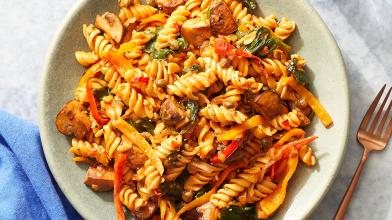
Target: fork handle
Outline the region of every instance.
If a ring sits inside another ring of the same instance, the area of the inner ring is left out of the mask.
[[[349,187],[345,193],[344,197],[343,198],[335,215],[334,220],[343,220],[346,212],[348,208],[350,202],[354,191],[358,183],[360,176],[362,170],[364,165],[368,158],[368,155],[370,151],[365,148],[363,152],[361,160],[351,181]]]

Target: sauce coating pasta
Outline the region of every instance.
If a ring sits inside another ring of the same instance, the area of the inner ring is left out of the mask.
[[[255,4],[251,1],[229,0],[187,0],[149,1],[146,6],[137,1],[124,1],[120,0],[118,13],[107,12],[98,16],[94,24],[84,24],[81,30],[91,51],[75,51],[76,61],[87,68],[76,89],[74,99],[63,106],[56,119],[57,128],[62,133],[73,137],[69,151],[75,155],[74,162],[91,163],[84,182],[96,191],[113,191],[117,219],[124,219],[123,206],[137,219],[226,219],[232,216],[240,216],[245,219],[265,219],[271,217],[283,203],[290,178],[294,175],[299,160],[308,166],[316,165],[316,157],[309,143],[318,137],[312,136],[308,137],[303,129],[311,123],[311,118],[314,112],[326,127],[332,125],[332,119],[323,107],[307,88],[309,82],[304,68],[306,61],[298,54],[290,54],[291,47],[284,42],[296,30],[296,23],[287,18],[274,15],[263,17],[254,15],[244,2]]]

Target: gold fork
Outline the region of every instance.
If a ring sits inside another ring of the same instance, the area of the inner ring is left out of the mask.
[[[392,86],[389,90],[374,118],[371,124],[370,123],[372,117],[387,85],[384,85],[377,95],[369,108],[366,113],[362,121],[358,130],[357,137],[359,143],[363,145],[364,149],[361,160],[351,181],[350,185],[345,194],[335,215],[334,220],[343,220],[346,212],[348,208],[353,193],[357,185],[361,172],[370,152],[374,150],[383,150],[387,144],[391,136],[392,132],[392,119],[389,115],[392,105],[392,100],[390,101],[388,106],[384,114],[380,120],[384,108],[392,89]],[[388,120],[388,126],[384,129],[385,125]]]

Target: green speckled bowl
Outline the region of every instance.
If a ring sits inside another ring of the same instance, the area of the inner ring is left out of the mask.
[[[339,169],[345,149],[348,132],[349,118],[349,100],[348,87],[344,64],[338,47],[334,39],[324,23],[307,1],[303,0],[259,0],[259,9],[257,13],[265,15],[274,14],[287,17],[295,21],[298,28],[289,41],[295,52],[299,52],[308,62],[307,72],[313,80],[313,91],[332,116],[335,123],[330,129],[325,129],[317,119],[313,120],[312,126],[308,131],[312,134],[318,135],[319,139],[313,144],[318,161],[317,166],[309,168],[304,166],[299,167],[294,177],[290,182],[286,201],[276,214],[275,219],[304,219],[315,209],[330,187]],[[57,132],[54,121],[57,113],[65,102],[73,98],[73,92],[84,70],[75,60],[74,55],[75,50],[89,50],[82,33],[82,23],[94,23],[96,14],[101,14],[106,11],[118,12],[117,1],[113,0],[84,0],[78,2],[65,19],[59,30],[49,51],[41,86],[39,103],[40,111],[40,131],[45,154],[49,166],[58,184],[66,196],[82,216],[87,219],[115,219],[115,212],[111,193],[96,193],[82,183],[87,167],[72,162],[73,155],[69,153],[70,139]]]

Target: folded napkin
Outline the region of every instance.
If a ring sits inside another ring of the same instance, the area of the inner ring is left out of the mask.
[[[9,114],[0,110],[0,219],[82,219],[64,196],[51,175],[46,163],[42,150],[39,132],[37,126]]]

